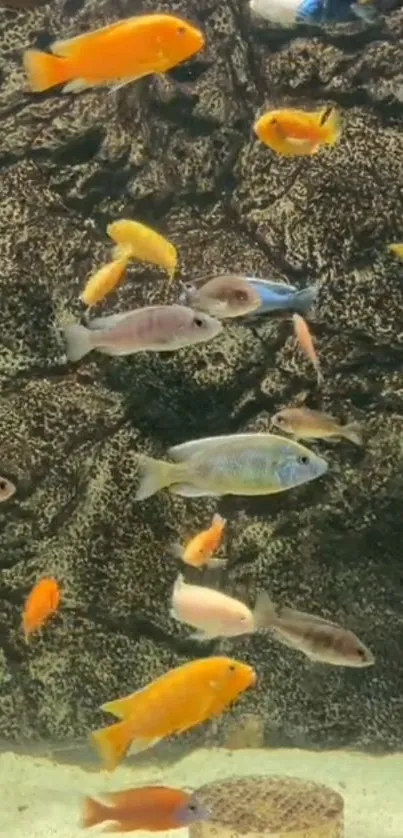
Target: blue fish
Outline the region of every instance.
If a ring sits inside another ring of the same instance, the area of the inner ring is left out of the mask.
[[[302,0],[296,12],[296,22],[300,22],[322,24],[336,22],[348,22],[358,18],[363,20],[368,23],[373,21],[376,16],[376,10],[372,2],[366,2],[366,0],[359,0],[355,3],[350,0]]]
[[[259,295],[262,302],[260,307],[248,314],[248,318],[273,313],[289,312],[304,315],[316,303],[318,289],[318,285],[310,285],[300,291],[294,286],[283,283],[251,277],[244,277]]]

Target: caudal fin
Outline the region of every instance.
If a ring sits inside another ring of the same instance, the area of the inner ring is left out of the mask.
[[[84,798],[81,822],[81,826],[84,828],[89,828],[99,824],[108,819],[108,815],[105,812],[105,807],[98,801],[89,797]]]
[[[28,79],[28,83],[31,90],[38,93],[58,85],[64,83],[70,79],[69,66],[68,60],[48,53],[37,50],[28,50],[24,52],[23,63]]]
[[[143,500],[151,496],[162,489],[167,488],[172,484],[180,481],[173,478],[173,472],[178,469],[177,465],[169,463],[143,455],[139,457],[138,461],[139,477],[139,484],[135,496],[135,501]]]
[[[64,327],[64,334],[66,342],[66,353],[69,361],[75,362],[78,361],[91,351],[93,347],[92,343],[93,337],[92,331],[79,324],[72,324]]]
[[[261,628],[269,629],[273,627],[273,624],[277,615],[277,610],[275,605],[271,600],[266,592],[261,591],[257,594],[254,611],[253,612],[255,630]]]
[[[316,285],[311,285],[295,293],[292,299],[292,310],[298,314],[305,315],[315,303],[317,298],[318,288]]]
[[[90,740],[97,751],[105,768],[110,771],[114,770],[124,757],[128,750],[132,741],[132,722],[125,720],[97,730],[90,734]]]
[[[342,130],[340,113],[333,107],[328,107],[322,111],[319,119],[320,123],[326,130],[326,137],[323,141],[330,145],[334,145],[339,140]]]
[[[342,436],[358,446],[362,446],[364,442],[363,437],[361,426],[357,423],[351,423],[346,425],[342,429]]]

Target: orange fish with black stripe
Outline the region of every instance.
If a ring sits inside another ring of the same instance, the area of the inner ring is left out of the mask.
[[[107,822],[111,822],[110,827],[105,827],[103,831],[116,832],[129,832],[137,830],[142,830],[148,832],[157,832],[189,826],[191,822],[209,819],[209,811],[197,798],[197,794],[191,794],[183,790],[162,786],[145,786],[109,793],[103,793],[104,802],[88,797],[84,802],[82,820],[82,827],[87,828]]]
[[[285,156],[303,156],[315,154],[323,144],[334,145],[338,140],[341,134],[340,115],[334,107],[327,107],[319,110],[310,112],[296,109],[285,109],[268,111],[255,122],[253,128],[259,140],[276,152]]]
[[[32,49],[24,53],[23,61],[30,89],[34,92],[42,92],[57,85],[64,85],[63,92],[77,91],[90,87],[102,85],[120,86],[153,73],[164,73],[202,49],[205,43],[203,33],[192,24],[176,16],[167,14],[150,14],[128,18],[67,40],[56,40],[50,47],[50,53]]]
[[[228,657],[212,657],[195,660],[169,671],[135,693],[102,705],[103,710],[122,720],[91,733],[90,740],[99,752],[105,768],[113,770],[131,748],[139,752],[145,750],[166,736],[183,732],[219,714],[245,690],[256,683],[256,676],[252,667]]]

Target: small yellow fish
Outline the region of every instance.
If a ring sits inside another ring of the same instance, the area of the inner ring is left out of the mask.
[[[122,252],[121,247],[131,247],[131,258],[157,265],[164,268],[168,273],[170,283],[173,278],[178,260],[177,251],[174,245],[154,230],[138,222],[126,219],[122,219],[108,225],[107,233],[118,246],[114,251],[114,257],[119,258]]]
[[[211,567],[217,567],[226,563],[222,560],[212,558],[214,553],[219,546],[223,536],[226,520],[217,513],[213,517],[212,523],[209,528],[198,533],[183,547],[179,544],[172,545],[174,554],[184,562],[192,567],[201,568],[206,566]]]
[[[403,243],[393,243],[389,245],[388,246],[388,250],[394,255],[398,256],[399,258],[403,258]]]
[[[126,253],[122,252],[121,256],[113,261],[104,265],[89,278],[80,296],[81,301],[90,307],[100,301],[110,293],[111,293],[124,276],[130,257],[130,251],[126,248]]]

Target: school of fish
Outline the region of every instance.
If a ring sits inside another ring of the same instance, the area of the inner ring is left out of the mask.
[[[314,283],[301,288],[274,279],[233,272],[230,267],[221,273],[176,280],[181,250],[161,232],[133,218],[111,219],[105,230],[111,248],[102,265],[95,265],[79,296],[85,309],[81,321],[63,324],[67,361],[76,364],[93,351],[117,358],[134,354],[176,352],[221,338],[228,320],[253,325],[268,317],[287,320],[301,354],[312,365],[318,392],[325,378],[309,319],[318,302],[320,287]],[[302,403],[281,406],[271,417],[268,432],[224,434],[183,441],[169,448],[165,458],[138,453],[133,502],[140,504],[161,491],[184,497],[262,496],[286,492],[311,481],[326,478],[329,462],[300,441],[345,440],[357,446],[364,445],[364,429],[354,420],[346,421]],[[205,583],[205,571],[226,570],[227,557],[218,555],[231,523],[217,511],[201,531],[184,535],[170,545],[166,559],[180,565],[167,599],[167,616],[197,644],[263,633],[314,663],[359,668],[374,666],[375,656],[351,630],[328,619],[273,602],[267,590],[259,590],[252,605]],[[22,56],[28,87],[33,94],[52,90],[68,93],[101,87],[116,89],[149,75],[165,73],[203,50],[207,37],[198,25],[174,15],[157,11],[130,17],[68,39],[56,38],[47,50],[28,48]],[[259,683],[259,675],[249,663],[225,656],[201,656],[165,672],[128,695],[105,701],[101,709],[116,719],[89,734],[103,767],[113,771],[129,752],[140,753],[168,736],[178,735],[222,713],[247,690]],[[159,832],[183,827],[211,816],[193,792],[160,785],[124,789],[84,798],[81,819],[83,829],[101,825],[107,832],[145,831]],[[343,135],[343,124],[340,109],[328,104],[311,111],[288,107],[260,111],[251,128],[264,153],[308,158],[319,153],[330,154]],[[292,26],[300,21],[321,23],[354,18],[371,23],[377,11],[371,0],[331,4],[320,0],[249,0],[250,14],[280,26]],[[172,285],[177,296],[173,304],[161,299],[154,305],[90,317],[90,309],[118,290],[136,262],[164,270],[163,296]],[[26,642],[35,642],[31,635],[45,634],[67,601],[62,580],[50,574],[32,581],[22,607],[21,630]],[[18,494],[18,484],[3,475],[0,479],[0,503],[10,504]],[[21,10],[40,5],[41,0],[5,0],[0,5]],[[386,244],[391,255],[403,258],[403,243]],[[193,569],[192,582],[185,577]]]

